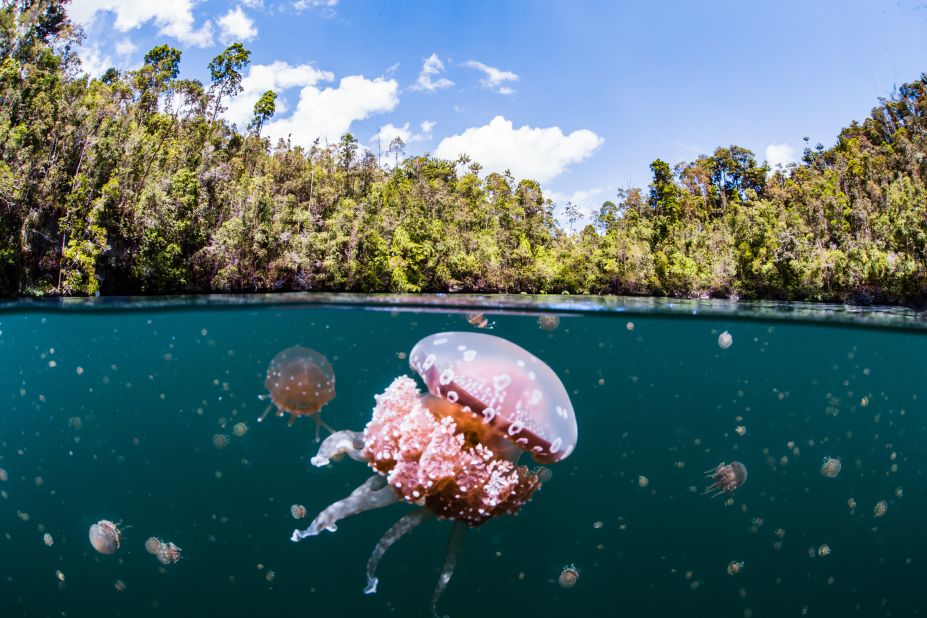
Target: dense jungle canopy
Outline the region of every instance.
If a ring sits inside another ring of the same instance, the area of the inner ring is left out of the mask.
[[[97,79],[83,74],[75,52],[81,33],[68,21],[65,2],[45,0],[3,0],[0,7],[0,295],[145,294],[295,290],[421,292],[456,291],[697,296],[907,303],[924,301],[927,281],[927,75],[901,87],[861,122],[851,122],[831,146],[806,147],[801,163],[773,171],[746,149],[734,145],[677,165],[655,160],[649,188],[620,190],[587,220],[569,203],[559,223],[539,183],[499,170],[486,170],[463,154],[455,161],[404,155],[404,144],[395,140],[381,161],[348,133],[337,143],[299,146],[262,137],[262,125],[275,114],[275,94],[269,91],[259,100],[248,128],[229,127],[220,114],[239,90],[250,53],[236,42],[209,63],[210,83],[178,78],[182,52],[163,44],[149,51],[137,71],[109,70]]]

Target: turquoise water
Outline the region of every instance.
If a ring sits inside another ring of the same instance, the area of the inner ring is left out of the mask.
[[[493,333],[525,347],[552,367],[570,392],[580,429],[576,452],[550,467],[553,476],[521,511],[467,532],[456,573],[441,602],[440,611],[455,616],[911,616],[927,606],[919,588],[927,575],[923,523],[927,380],[919,321],[868,315],[805,320],[789,308],[764,308],[616,305],[559,306],[559,328],[542,331],[529,300],[485,312]],[[338,395],[323,409],[323,418],[337,429],[363,429],[377,395],[398,375],[414,375],[403,357],[421,337],[444,330],[475,330],[463,310],[441,306],[441,298],[390,308],[389,301],[311,304],[300,303],[113,305],[6,305],[0,317],[0,457],[0,591],[0,616],[425,616],[452,523],[429,520],[391,548],[380,563],[378,595],[363,595],[367,557],[384,531],[411,508],[401,503],[344,520],[337,531],[292,544],[290,532],[368,478],[367,468],[347,458],[325,469],[310,466],[315,424],[304,418],[291,427],[274,415],[258,425],[267,362],[280,350],[301,343],[325,354],[335,369]],[[731,459],[745,463],[750,477],[730,498],[703,496],[704,471]],[[87,528],[102,518],[122,523],[123,543],[114,556],[95,553],[88,540]],[[163,567],[143,546],[150,535],[175,543],[184,550],[180,562]],[[571,590],[556,584],[562,568],[575,563],[580,578]],[[842,470],[836,479],[819,472],[825,456],[841,458]],[[310,516],[297,523],[289,512],[291,504],[304,504]],[[734,336],[729,350],[717,345],[723,330]],[[888,504],[884,517],[873,516],[880,499]],[[730,562],[744,562],[739,574],[727,574]],[[240,438],[232,430],[238,421],[249,428]],[[826,543],[831,555],[809,557]]]

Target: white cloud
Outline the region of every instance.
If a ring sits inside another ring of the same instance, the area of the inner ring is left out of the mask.
[[[266,134],[276,137],[286,137],[290,134],[296,144],[308,145],[316,138],[326,139],[330,142],[335,142],[349,130],[354,121],[362,120],[373,114],[393,110],[399,102],[397,81],[380,77],[371,80],[359,75],[342,77],[337,87],[330,87],[321,90],[314,85],[307,85],[301,90],[298,104],[290,116],[276,120],[265,126]]]
[[[264,6],[263,0],[242,0],[242,5],[251,8],[263,8]]]
[[[258,32],[254,25],[253,20],[246,15],[240,5],[229,11],[217,20],[219,26],[221,31],[220,38],[225,45],[235,41],[242,42],[250,40],[256,37]]]
[[[512,122],[501,116],[496,116],[487,125],[467,129],[461,134],[444,138],[435,151],[436,157],[454,160],[463,152],[480,163],[489,171],[502,171],[508,168],[517,178],[530,178],[543,183],[549,181],[564,172],[568,165],[584,160],[600,147],[604,139],[587,129],[576,130],[565,136],[559,127],[539,128],[524,126],[515,129]]]
[[[103,54],[98,46],[85,46],[78,49],[78,55],[82,65],[84,72],[92,77],[98,77],[103,74],[106,70],[114,66],[112,59],[107,55]]]
[[[406,122],[403,126],[397,127],[390,123],[383,126],[378,131],[371,139],[371,143],[376,143],[379,137],[381,148],[385,149],[394,138],[398,137],[406,144],[425,141],[431,139],[432,135],[432,130],[436,123],[432,121],[423,121],[419,126],[421,133],[413,133],[410,127],[410,123]]]
[[[766,147],[765,154],[766,160],[773,170],[778,166],[786,167],[789,163],[797,162],[796,150],[794,147],[786,143],[780,144],[771,144]]]
[[[298,12],[308,9],[318,7],[331,10],[338,4],[338,0],[298,0],[292,3],[293,8]]]
[[[125,57],[130,56],[136,52],[138,48],[127,36],[117,42],[115,45],[116,54],[121,57]]]
[[[444,64],[437,55],[438,54],[434,53],[424,61],[423,66],[416,83],[412,87],[413,90],[434,91],[455,85],[453,81],[442,77],[434,78],[444,71]]]
[[[228,110],[223,114],[225,118],[243,128],[251,121],[255,104],[263,93],[269,90],[275,91],[279,95],[290,88],[312,86],[322,81],[334,81],[334,73],[319,70],[308,64],[292,66],[282,60],[268,65],[251,65],[247,75],[242,81],[243,91],[228,103]],[[275,116],[280,117],[287,109],[285,100],[278,95]]]
[[[520,78],[512,72],[508,71],[504,71],[487,65],[481,62],[471,60],[463,63],[463,66],[470,68],[476,69],[483,72],[484,76],[480,81],[481,85],[485,88],[493,90],[501,94],[507,95],[515,93],[513,88],[503,85],[506,81],[516,81]]]
[[[545,194],[558,208],[554,213],[560,220],[563,225],[566,221],[563,211],[568,202],[578,206],[584,218],[582,224],[591,223],[593,215],[600,207],[603,200],[599,197],[603,194],[603,189],[598,187],[588,189],[576,190],[569,194],[556,191],[550,191]]]
[[[111,12],[115,14],[115,28],[123,33],[139,27],[152,20],[160,29],[158,33],[175,38],[187,44],[202,47],[210,46],[213,42],[211,22],[207,21],[198,29],[193,28],[195,22],[192,10],[195,0],[74,0],[68,12],[72,19],[83,26],[92,23],[98,13]]]

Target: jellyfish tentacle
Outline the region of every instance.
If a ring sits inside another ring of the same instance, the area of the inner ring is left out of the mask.
[[[330,434],[338,433],[322,419],[319,413],[313,415],[316,424],[315,431],[315,441],[316,443],[320,442],[320,432],[322,428],[326,429]]]
[[[431,609],[432,613],[435,618],[441,618],[437,611],[437,605],[442,595],[453,575],[460,552],[463,538],[467,530],[468,525],[459,520],[455,520],[453,527],[450,533],[446,550],[445,557],[441,573],[434,589],[431,601]]]
[[[433,517],[434,513],[427,509],[423,508],[412,512],[399,519],[383,536],[374,548],[367,565],[367,585],[364,590],[364,594],[375,594],[377,590],[378,579],[375,574],[379,561],[389,548],[401,538],[421,523]]]
[[[307,537],[318,535],[321,531],[326,529],[333,532],[337,530],[336,524],[339,520],[365,511],[383,507],[399,501],[400,497],[387,483],[386,479],[378,475],[370,477],[347,497],[328,506],[321,512],[305,530],[294,530],[290,541],[297,542]]]
[[[258,423],[260,423],[264,420],[275,404],[272,401],[265,409],[262,414],[261,414],[257,420]]]
[[[367,458],[364,454],[364,433],[347,430],[334,432],[321,443],[318,453],[310,460],[313,466],[320,467],[327,465],[331,459],[336,458],[342,454],[346,454],[356,461],[367,462]]]

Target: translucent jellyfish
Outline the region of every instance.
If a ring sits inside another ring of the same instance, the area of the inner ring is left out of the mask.
[[[160,549],[162,544],[161,540],[155,537],[149,537],[145,543],[145,548],[148,553],[153,555],[157,555]]]
[[[295,346],[286,349],[277,354],[268,365],[264,386],[270,391],[262,399],[270,398],[271,402],[257,421],[262,421],[275,405],[277,409],[277,417],[286,413],[290,414],[289,425],[293,425],[299,416],[312,416],[316,422],[316,440],[318,441],[320,428],[324,427],[331,432],[335,432],[320,419],[319,412],[324,405],[335,396],[335,378],[332,366],[324,355],[314,350],[300,346]]]
[[[240,423],[235,424],[233,428],[233,434],[237,437],[243,437],[247,433],[248,429],[247,425],[242,422],[238,422]]]
[[[706,477],[712,479],[713,482],[707,486],[703,494],[711,494],[712,498],[725,493],[731,494],[747,480],[747,471],[745,466],[739,462],[735,461],[728,464],[723,462],[713,469],[706,471]]]
[[[101,520],[89,528],[89,536],[90,542],[96,551],[102,554],[109,555],[114,554],[119,548],[121,540],[121,533],[117,525],[110,521],[106,520]]]
[[[721,349],[726,349],[730,348],[733,342],[733,337],[728,331],[724,331],[719,335],[718,340],[718,344]]]
[[[730,575],[735,575],[741,572],[744,566],[744,562],[740,561],[741,562],[735,561],[731,561],[727,567],[727,573]]]
[[[819,472],[824,476],[830,478],[836,478],[839,474],[842,468],[841,462],[838,458],[825,457]]]
[[[54,542],[52,535],[46,532],[43,536],[43,541],[45,545],[49,547],[53,546]]]
[[[294,519],[301,519],[305,517],[307,512],[306,507],[300,504],[293,504],[290,509],[291,515]]]
[[[822,544],[818,549],[818,556],[823,557],[828,557],[831,553],[831,548],[826,544]]]
[[[157,558],[162,564],[167,565],[175,563],[179,561],[181,557],[181,548],[170,542],[161,542],[158,549],[157,553],[155,554]]]
[[[321,467],[343,455],[366,464],[376,472],[348,496],[324,509],[305,530],[295,530],[291,540],[298,541],[326,530],[335,531],[339,521],[351,515],[403,501],[420,507],[398,520],[377,543],[367,564],[367,594],[376,592],[378,581],[375,575],[379,560],[396,541],[421,523],[433,517],[454,520],[441,573],[432,596],[431,609],[435,613],[441,595],[452,577],[465,531],[500,516],[517,513],[541,485],[540,472],[518,464],[519,457],[527,451],[538,463],[552,463],[568,457],[577,444],[577,427],[572,405],[563,384],[548,366],[520,347],[501,338],[479,333],[453,332],[434,334],[416,344],[409,356],[411,367],[420,375],[430,392],[423,394],[410,377],[400,376],[376,400],[373,415],[363,432],[339,431],[325,439],[311,463]]]
[[[559,326],[560,322],[559,316],[550,314],[543,314],[538,319],[538,325],[541,330],[550,331],[556,330]]]
[[[885,500],[879,500],[875,506],[873,511],[874,517],[879,518],[885,515],[887,511],[888,505]]]
[[[558,579],[558,582],[561,588],[569,589],[575,586],[578,580],[580,574],[578,569],[573,564],[568,566],[564,567]]]
[[[477,313],[473,313],[467,314],[466,318],[468,323],[477,328],[483,329],[484,328],[491,328],[492,325],[482,312]]]

